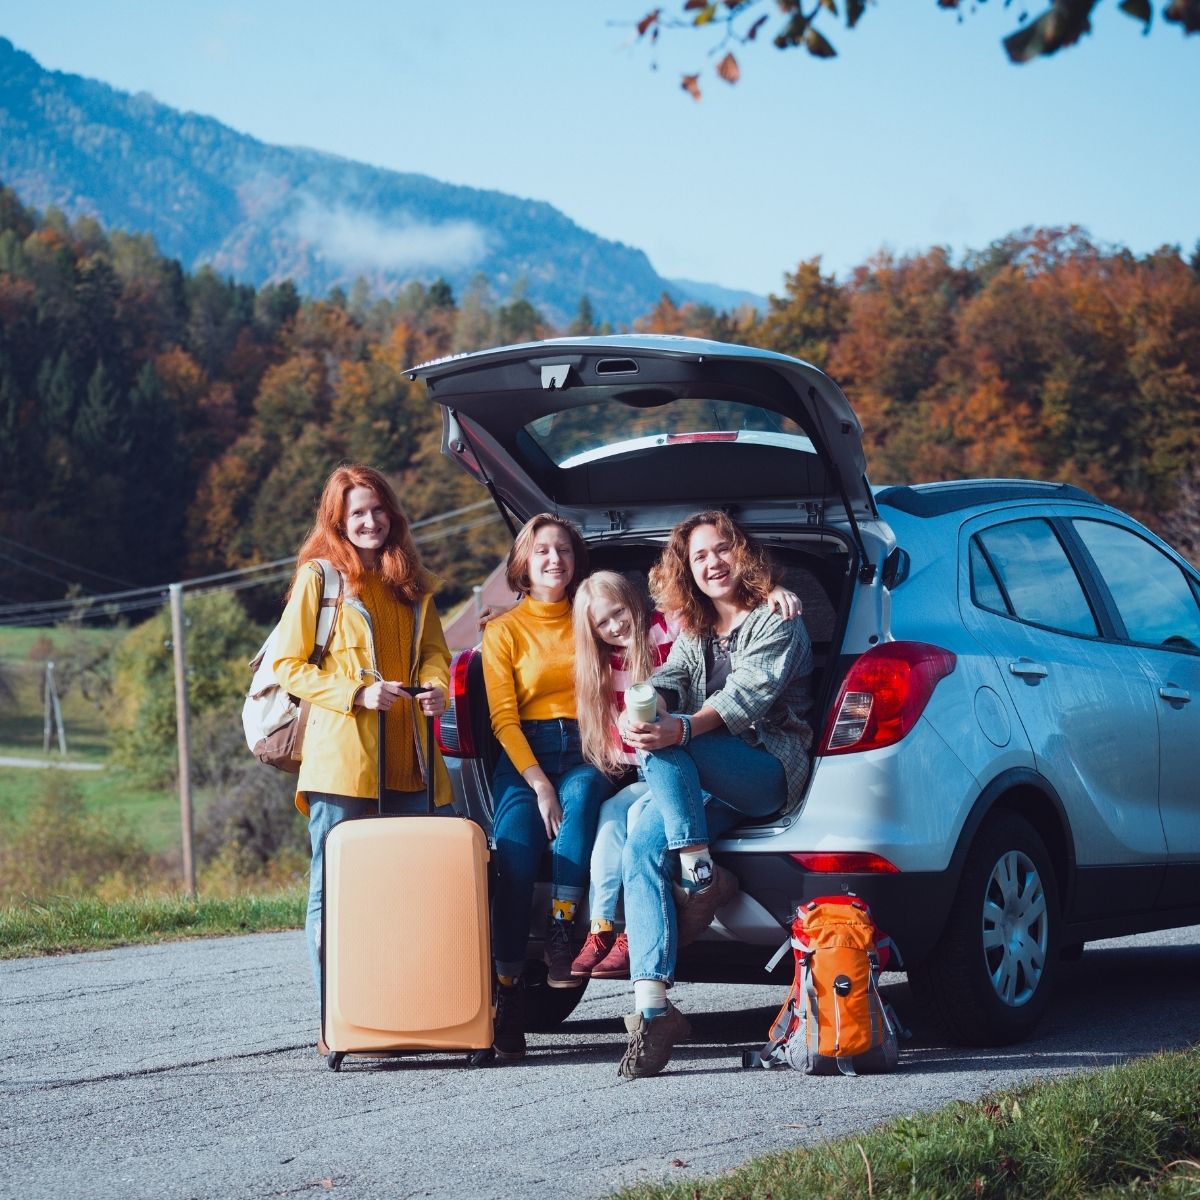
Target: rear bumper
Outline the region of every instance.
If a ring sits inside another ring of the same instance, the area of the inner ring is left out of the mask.
[[[720,861],[737,875],[744,890],[777,919],[785,930],[797,905],[820,896],[853,893],[866,901],[878,926],[892,938],[905,965],[924,959],[942,933],[953,901],[956,883],[952,872],[846,873],[817,873],[806,870],[785,854],[720,854]]]

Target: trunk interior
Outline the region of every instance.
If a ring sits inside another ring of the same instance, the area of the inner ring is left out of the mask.
[[[812,643],[814,660],[812,724],[815,744],[820,738],[826,715],[843,673],[836,667],[857,566],[852,548],[839,532],[816,530],[784,539],[762,538],[781,572],[781,584],[801,597],[804,619]],[[651,605],[646,577],[661,548],[656,542],[610,542],[589,546],[589,565],[592,570],[603,569],[618,571],[637,583]],[[490,780],[500,750],[491,730],[482,669],[482,658],[477,653],[470,664],[468,680],[473,731]]]

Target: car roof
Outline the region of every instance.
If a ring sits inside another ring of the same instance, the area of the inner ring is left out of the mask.
[[[895,485],[874,489],[876,503],[919,518],[932,518],[977,507],[983,507],[1015,501],[1038,500],[1046,502],[1071,501],[1105,506],[1101,500],[1077,486],[1065,483],[1017,479],[963,479],[911,485]]]

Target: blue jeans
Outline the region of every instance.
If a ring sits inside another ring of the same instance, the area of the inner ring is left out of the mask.
[[[494,812],[493,827],[496,872],[493,899],[493,957],[501,964],[525,962],[534,889],[540,860],[550,842],[532,789],[506,755],[502,753],[493,777]],[[577,723],[569,719],[522,721],[522,729],[537,762],[556,789],[563,814],[562,825],[552,847],[552,882],[555,896],[562,889],[571,889],[580,896],[587,880],[589,860],[601,803],[613,792],[613,781],[583,759]]]
[[[787,798],[787,783],[781,762],[764,749],[750,746],[723,728],[694,738],[686,747],[674,747],[647,754],[644,768],[652,798],[628,836],[623,857],[626,930],[630,946],[632,979],[654,979],[672,983],[677,953],[677,916],[672,888],[674,852],[687,846],[709,843],[743,817],[766,817],[783,808]],[[705,793],[713,794],[706,821]]]
[[[599,818],[590,863],[589,917],[614,921],[622,887],[622,858],[628,832],[634,825],[649,800],[649,785],[640,780],[630,784],[605,801],[599,811]]]
[[[308,827],[312,856],[310,867],[310,885],[305,927],[312,973],[319,1004],[321,995],[320,941],[323,897],[323,861],[325,840],[331,829],[345,819],[368,816],[379,812],[376,800],[310,791],[307,795],[309,807]],[[424,815],[427,810],[426,792],[402,792],[389,790],[385,793],[383,808],[384,814],[401,814]],[[434,809],[436,815],[453,815],[452,805]]]

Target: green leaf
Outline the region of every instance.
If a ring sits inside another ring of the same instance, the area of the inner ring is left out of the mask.
[[[711,22],[716,14],[716,3],[710,3],[701,11],[697,15],[693,21],[694,26],[699,27],[703,26]]]
[[[821,58],[829,58],[836,57],[836,50],[811,24],[804,33],[804,45],[812,55]]]

